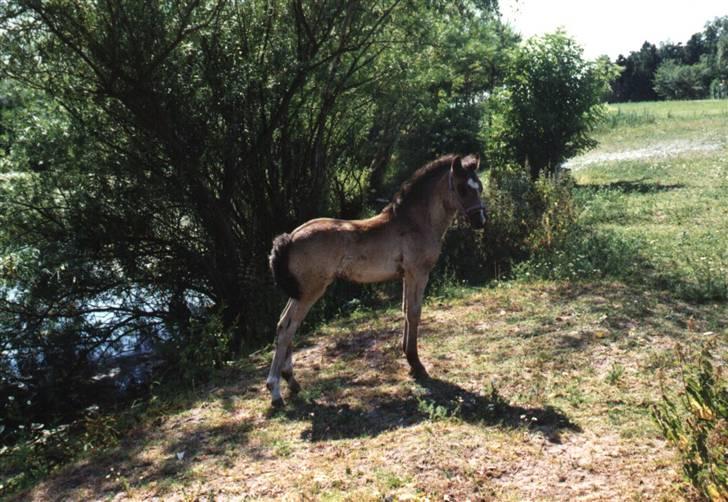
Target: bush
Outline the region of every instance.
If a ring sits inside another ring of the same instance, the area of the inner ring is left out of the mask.
[[[659,96],[666,99],[694,99],[707,97],[708,93],[708,83],[710,79],[710,70],[706,61],[692,65],[686,65],[680,64],[672,60],[667,60],[657,68],[654,79],[654,89]]]
[[[663,389],[661,401],[652,408],[653,417],[665,436],[679,451],[682,458],[683,472],[692,485],[704,496],[713,501],[725,501],[728,493],[728,385],[719,368],[713,367],[711,351],[707,348],[702,351],[696,365],[687,364],[682,351],[677,352],[682,361],[684,389],[676,398],[670,398]]]
[[[710,97],[713,99],[728,99],[728,81],[719,79],[714,79],[710,85]]]
[[[206,381],[214,374],[213,369],[221,369],[230,353],[229,346],[231,339],[223,324],[221,314],[212,314],[204,320],[193,320],[187,325],[176,326],[177,336],[170,338],[168,342],[161,345],[159,349],[159,354],[166,364],[168,369],[167,378],[171,375],[179,379],[184,383],[193,385],[197,383]]]
[[[526,168],[511,164],[492,167],[488,175],[484,196],[488,216],[485,231],[477,232],[468,226],[457,224],[447,233],[443,247],[443,255],[433,274],[433,282],[444,276],[460,282],[479,283],[491,278],[500,278],[509,274],[515,265],[530,257],[536,252],[557,248],[566,237],[575,220],[575,215],[572,194],[573,181],[568,174],[553,176],[542,175],[533,183]]]
[[[575,216],[571,191],[574,183],[568,174],[547,176],[543,174],[535,181],[531,182],[527,168],[510,165],[491,172],[487,196],[490,217],[483,240],[488,249],[488,260],[494,264],[494,268],[504,271],[510,270],[513,265],[531,256],[540,250],[551,249],[560,243],[573,223]]]
[[[489,112],[483,132],[487,158],[490,164],[500,165],[511,163],[522,165],[529,161],[531,179],[536,180],[542,171],[553,175],[565,160],[596,145],[590,134],[603,116],[601,103],[609,90],[609,82],[618,75],[617,68],[606,59],[600,59],[594,62],[584,61],[582,48],[560,30],[552,34],[532,38],[514,51],[505,78],[505,85],[491,95],[487,103]]]

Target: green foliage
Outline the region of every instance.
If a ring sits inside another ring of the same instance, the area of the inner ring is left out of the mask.
[[[714,366],[711,351],[707,348],[701,352],[696,364],[688,364],[682,351],[677,352],[682,362],[683,380],[683,388],[677,396],[670,395],[663,388],[661,400],[652,409],[653,416],[665,436],[679,451],[682,458],[683,472],[692,485],[704,496],[713,501],[723,501],[728,491],[728,398],[728,384],[719,367]]]
[[[231,351],[229,347],[231,338],[227,332],[220,314],[213,314],[203,320],[194,320],[187,325],[175,326],[175,336],[168,340],[161,343],[158,352],[166,364],[167,369],[166,376],[182,383],[194,385],[201,382],[206,382],[214,372],[224,367]]]
[[[417,407],[418,411],[426,416],[429,420],[434,422],[457,418],[460,412],[460,403],[455,408],[451,410],[447,407],[432,400],[418,397],[417,400]]]
[[[655,90],[659,96],[665,99],[693,99],[706,97],[708,93],[710,78],[710,72],[706,61],[704,60],[697,64],[689,65],[684,65],[677,63],[673,60],[667,60],[660,65],[655,72],[654,83]]]
[[[615,62],[621,68],[621,73],[612,85],[612,94],[609,101],[623,102],[628,101],[650,101],[658,99],[653,87],[654,74],[661,60],[656,45],[645,41],[639,51],[633,51],[626,57],[620,55]]]
[[[413,96],[404,94],[397,96],[398,100],[417,99],[417,104],[413,109],[412,121],[396,146],[396,162],[400,176],[395,176],[397,183],[408,174],[408,169],[419,166],[443,154],[455,152],[469,153],[482,151],[482,142],[478,132],[485,112],[482,97],[502,80],[508,57],[508,50],[517,43],[516,35],[494,20],[487,17],[476,22],[468,22],[462,26],[453,26],[447,23],[441,28],[443,35],[441,44],[430,47],[422,47],[424,52],[412,55],[410,64],[418,67],[412,74],[427,92]]]
[[[618,279],[629,280],[640,277],[649,269],[641,255],[644,244],[643,240],[627,237],[616,232],[604,231],[596,231],[589,226],[579,222],[574,222],[551,247],[538,249],[530,259],[515,266],[515,275],[522,278],[564,279],[568,280],[610,277]]]
[[[679,297],[691,301],[724,301],[728,296],[728,278],[725,273],[726,254],[724,248],[720,247],[722,240],[716,236],[705,235],[700,242],[686,235],[670,242],[670,246],[661,252],[662,256],[655,256],[655,246],[642,236],[632,235],[609,228],[597,228],[584,217],[583,212],[581,217],[565,228],[559,239],[554,240],[553,245],[534,250],[533,256],[515,266],[515,276],[522,278],[560,279],[564,280],[612,278],[628,282],[646,283],[660,289],[670,290]],[[584,202],[578,201],[580,207]],[[652,254],[647,251],[652,248]]]
[[[51,427],[41,423],[34,423],[15,432],[16,437],[12,444],[0,447],[0,496],[11,494],[29,486],[36,480],[55,471],[70,461],[92,452],[116,446],[120,437],[119,416],[111,414],[101,413],[96,405],[85,410],[79,419],[69,424]]]
[[[695,236],[684,233],[674,240],[669,251],[670,255],[664,259],[666,270],[659,279],[663,286],[667,286],[682,297],[690,300],[702,302],[709,301],[728,301],[728,247],[726,247],[726,235],[719,231],[707,230],[700,235],[700,240],[696,242]]]
[[[600,104],[606,94],[610,80],[616,76],[616,68],[604,58],[591,63],[583,59],[583,49],[561,31],[541,37],[534,37],[513,52],[503,87],[496,90],[488,101],[489,114],[484,131],[486,154],[490,164],[501,165],[505,163],[529,164],[532,179],[536,180],[541,172],[553,174],[565,160],[596,145],[591,134],[604,112]]]
[[[709,94],[712,99],[728,99],[728,80],[714,79],[711,83],[709,89]]]
[[[567,173],[556,177],[543,175],[533,182],[525,168],[511,164],[492,166],[488,173],[483,197],[487,208],[487,221],[485,230],[481,232],[474,231],[467,223],[458,222],[447,232],[443,245],[442,255],[432,274],[430,292],[440,296],[457,295],[457,288],[465,284],[480,284],[491,278],[500,279],[510,274],[514,267],[535,254],[548,255],[551,251],[559,248],[570,236],[575,217],[572,195],[573,183]]]
[[[606,380],[610,385],[617,385],[621,380],[625,370],[624,366],[618,363],[614,363],[611,368],[607,375]]]
[[[533,183],[525,168],[513,165],[491,170],[486,199],[489,210],[489,217],[486,229],[482,236],[482,247],[487,250],[487,261],[500,273],[509,272],[511,267],[537,252],[546,252],[560,245],[567,236],[574,219],[574,212],[571,191],[574,184],[567,173],[557,176],[542,175]]]
[[[625,111],[619,108],[612,112],[608,109],[602,121],[597,128],[597,131],[622,128],[626,126],[631,127],[649,124],[653,124],[657,121],[657,117],[645,110],[635,111]]]
[[[447,232],[443,245],[443,252],[439,262],[432,275],[433,286],[429,289],[441,295],[456,291],[456,287],[464,283],[481,284],[488,279],[505,277],[515,268],[523,267],[518,264],[535,255],[550,256],[552,251],[558,250],[571,236],[576,216],[572,196],[573,182],[568,174],[564,173],[558,176],[541,176],[533,182],[526,168],[511,164],[506,164],[501,166],[492,166],[485,184],[484,199],[487,209],[487,222],[484,232],[477,232],[465,223],[457,223]]]

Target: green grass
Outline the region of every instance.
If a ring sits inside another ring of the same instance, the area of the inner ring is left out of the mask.
[[[639,103],[627,103],[607,105],[607,121],[598,129],[599,150],[605,152],[622,150],[626,148],[643,148],[647,145],[677,140],[688,141],[710,141],[726,144],[726,124],[728,120],[728,100],[705,100],[701,101],[674,101]]]
[[[579,208],[578,229],[554,255],[539,256],[535,262],[522,268],[527,273],[565,278],[609,276],[672,292],[683,298],[698,301],[724,301],[728,299],[728,101],[702,101],[698,102],[670,102],[620,105],[610,112],[612,116],[652,117],[655,121],[635,120],[601,132],[599,138],[602,147],[573,162],[573,175],[577,184],[575,197]]]

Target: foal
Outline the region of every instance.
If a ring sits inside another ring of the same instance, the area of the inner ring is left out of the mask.
[[[393,200],[380,214],[366,220],[344,220],[325,218],[310,220],[289,233],[280,235],[274,240],[270,260],[270,266],[276,282],[290,297],[277,325],[274,356],[266,384],[272,395],[272,404],[276,407],[284,405],[280,390],[280,377],[286,378],[291,393],[299,392],[300,386],[293,376],[292,351],[292,338],[311,307],[321,296],[334,279],[338,278],[361,283],[380,282],[397,279],[403,279],[403,308],[405,319],[402,346],[414,377],[423,377],[428,375],[418,356],[417,337],[423,295],[430,273],[441,251],[442,238],[458,211],[468,218],[472,227],[481,228],[485,225],[485,208],[481,200],[482,185],[475,172],[479,166],[479,156],[462,157],[449,155],[440,158],[422,167],[403,185]]]

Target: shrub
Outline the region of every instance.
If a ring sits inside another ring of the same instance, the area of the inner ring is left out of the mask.
[[[223,324],[221,314],[212,314],[205,320],[193,320],[187,325],[177,326],[178,334],[160,347],[160,354],[166,363],[169,370],[168,376],[173,375],[186,383],[193,384],[206,380],[213,375],[212,369],[219,369],[223,367],[226,357],[230,354],[229,349],[230,338]]]
[[[714,79],[710,85],[710,97],[713,99],[728,99],[728,80]]]
[[[687,364],[682,351],[677,352],[682,361],[684,389],[676,398],[669,397],[663,389],[661,400],[652,409],[653,416],[665,436],[680,452],[684,474],[694,487],[704,496],[713,501],[725,501],[728,493],[728,385],[719,368],[713,367],[710,349],[706,348],[702,352],[695,365]]]
[[[600,104],[608,92],[610,81],[617,76],[617,69],[606,58],[591,62],[583,60],[583,49],[562,31],[530,39],[522,46],[514,50],[506,72],[505,85],[491,95],[487,103],[489,112],[483,132],[487,158],[491,164],[501,165],[508,162],[522,165],[529,160],[531,179],[536,180],[542,171],[553,175],[566,159],[595,146],[591,133],[603,115],[603,108]]]
[[[530,257],[533,253],[558,247],[568,234],[575,220],[574,206],[571,193],[573,182],[568,174],[553,176],[542,175],[533,183],[526,168],[511,164],[491,167],[485,184],[484,199],[488,214],[486,227],[483,232],[477,232],[465,223],[456,223],[445,236],[441,258],[432,274],[430,290],[442,296],[451,286],[464,283],[477,284],[491,278],[499,279],[509,274],[515,265]]]
[[[488,268],[496,272],[496,276],[508,273],[515,264],[531,256],[536,252],[557,247],[566,236],[575,219],[574,207],[571,193],[573,182],[568,174],[548,176],[542,174],[534,183],[530,180],[528,169],[510,164],[503,167],[491,170],[486,197],[489,214],[486,230],[482,235],[480,246],[484,249],[484,259]]]
[[[654,79],[654,89],[659,96],[666,99],[690,99],[703,98],[708,95],[708,83],[710,79],[710,70],[706,61],[692,65],[684,65],[672,60],[667,60],[657,68]]]

